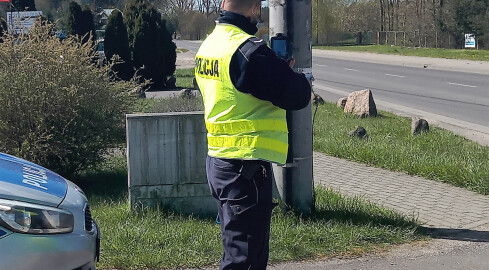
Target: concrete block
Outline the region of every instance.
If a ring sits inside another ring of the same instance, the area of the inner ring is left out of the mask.
[[[207,140],[203,112],[186,112],[182,113],[146,114],[126,115],[128,179],[131,207],[140,206],[161,206],[179,212],[187,214],[203,214],[216,213],[215,203],[208,203],[208,201],[213,202],[207,183],[205,167],[205,161],[207,153]]]

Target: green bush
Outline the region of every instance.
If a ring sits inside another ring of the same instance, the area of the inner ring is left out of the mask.
[[[77,2],[71,1],[69,5],[67,16],[67,29],[69,35],[77,36],[82,39],[84,43],[90,41],[93,43],[95,43],[96,34],[95,33],[94,18],[89,6],[85,6],[82,11],[81,7]]]
[[[129,45],[128,35],[126,26],[123,21],[122,13],[118,10],[114,10],[108,18],[105,34],[104,45],[104,50],[106,58],[111,61],[114,55],[118,55],[120,57],[120,61],[113,61],[114,66],[113,67],[114,71],[120,79],[128,80],[132,78],[134,73],[131,66],[131,54],[130,50]]]
[[[40,164],[67,177],[100,161],[103,153],[112,145],[124,141],[124,115],[130,103],[130,96],[127,90],[135,86],[131,83],[110,81],[110,67],[97,68],[93,63],[93,59],[97,56],[90,43],[81,43],[79,39],[69,37],[61,42],[54,35],[54,29],[52,25],[44,23],[36,26],[28,36],[13,37],[9,35],[4,36],[4,42],[0,44],[0,106],[0,151],[15,155]]]
[[[4,18],[0,17],[0,38],[5,34],[3,33],[7,33],[8,28],[6,20]],[[0,39],[0,42],[2,42],[2,39]]]
[[[143,78],[151,81],[151,86],[155,88],[160,88],[164,87],[168,76],[170,76],[175,72],[176,52],[176,45],[173,43],[171,35],[168,31],[166,25],[166,20],[163,19],[160,12],[150,3],[146,0],[132,0],[126,4],[124,12],[124,21],[128,29],[129,42],[132,53],[134,68],[141,70],[137,73]]]

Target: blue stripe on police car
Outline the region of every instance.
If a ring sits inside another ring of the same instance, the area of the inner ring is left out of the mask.
[[[4,154],[0,154],[0,181],[6,182],[42,191],[60,198],[64,198],[67,188],[67,184],[64,178],[44,168],[25,160]]]

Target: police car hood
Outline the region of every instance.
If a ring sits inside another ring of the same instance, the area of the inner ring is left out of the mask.
[[[5,154],[0,153],[0,199],[6,199],[39,204],[56,207],[61,203],[65,196],[68,188],[66,179],[47,169],[35,164],[19,158]]]

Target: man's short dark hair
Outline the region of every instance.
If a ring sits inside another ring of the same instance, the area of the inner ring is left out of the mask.
[[[232,9],[245,10],[251,8],[254,4],[259,3],[261,3],[261,0],[227,0],[227,2],[234,8]]]

